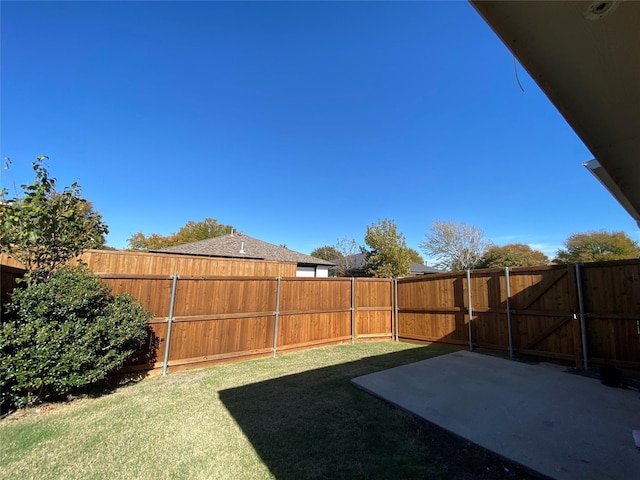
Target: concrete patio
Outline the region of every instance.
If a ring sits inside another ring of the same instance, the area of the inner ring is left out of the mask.
[[[544,364],[532,365],[476,353],[462,351],[356,378],[351,381],[356,386],[527,468],[549,477],[559,479],[640,479],[640,450],[636,449],[632,431],[640,429],[640,393],[635,390],[606,387],[597,380],[565,372],[563,368]]]

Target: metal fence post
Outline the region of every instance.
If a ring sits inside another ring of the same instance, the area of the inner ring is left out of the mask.
[[[172,289],[170,303],[169,314],[167,324],[167,331],[165,345],[165,351],[163,364],[162,371],[162,376],[166,375],[168,366],[171,337],[172,328],[174,313],[175,301],[177,288],[177,284],[179,276],[176,272],[172,278]]]
[[[356,329],[355,320],[356,322],[355,313],[355,277],[351,277],[351,306],[350,310],[351,316],[351,344],[355,344],[356,334]]]
[[[471,270],[467,268],[467,289],[468,305],[469,327],[469,345],[470,351],[474,350],[472,331],[472,320],[473,312],[472,305],[471,282]]]
[[[279,314],[280,304],[281,282],[281,277],[277,277],[276,288],[276,300],[274,316],[274,329],[273,340],[272,355],[275,359],[277,351],[277,340],[279,325]]]
[[[505,271],[506,298],[506,309],[508,325],[508,330],[509,352],[510,358],[514,358],[513,340],[512,327],[512,320],[511,299],[509,267],[505,267],[504,271]]]
[[[398,280],[396,277],[394,280],[394,318],[395,326],[394,324],[395,330],[395,341],[398,342],[399,340],[399,334],[398,330],[399,324],[399,317],[398,294]]]
[[[588,370],[588,336],[584,303],[583,289],[582,274],[581,275],[582,267],[581,263],[575,263],[576,283],[578,298],[580,326],[582,340],[583,360],[583,367],[585,371]]]

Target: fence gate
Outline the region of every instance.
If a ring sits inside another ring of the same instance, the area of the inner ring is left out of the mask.
[[[538,272],[532,271],[523,272],[513,271],[510,276],[511,299],[510,298],[514,345],[519,354],[573,361],[579,369],[583,366],[583,356],[577,286],[574,269],[572,265],[544,269]]]

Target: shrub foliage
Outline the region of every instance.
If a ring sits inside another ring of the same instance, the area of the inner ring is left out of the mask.
[[[148,322],[152,315],[144,310],[143,306],[128,294],[112,295],[110,288],[83,265],[72,267],[65,267],[55,270],[48,281],[16,289],[6,307],[6,313],[0,326],[0,388],[4,405],[21,406],[34,403],[47,397],[65,394],[103,379],[110,373],[122,366],[126,359],[134,353],[148,337]]]

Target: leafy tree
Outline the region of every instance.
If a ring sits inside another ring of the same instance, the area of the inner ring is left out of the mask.
[[[384,220],[378,220],[377,224],[373,224],[367,227],[367,231],[365,237],[365,243],[369,246],[370,250],[367,254],[365,267],[368,273],[374,277],[383,278],[391,278],[403,276],[409,274],[412,255],[409,248],[406,245],[406,241],[404,235],[398,232],[394,221],[386,219]]]
[[[190,243],[220,236],[232,233],[233,227],[229,225],[219,224],[216,219],[208,217],[199,222],[189,221],[176,233],[178,244]]]
[[[126,294],[112,295],[109,287],[84,266],[66,266],[55,270],[46,282],[33,283],[25,288],[16,289],[7,305],[7,311],[0,326],[0,400],[7,405],[22,406],[53,395],[60,395],[104,379],[108,374],[121,367],[126,359],[133,354],[148,337],[148,321],[153,317],[135,299]]]
[[[91,204],[80,196],[81,190],[77,182],[60,192],[56,190],[56,179],[51,177],[43,163],[47,156],[39,156],[32,164],[36,180],[30,185],[22,185],[23,196],[3,203],[0,207],[0,250],[23,264],[31,272],[25,277],[28,283],[45,280],[51,276],[53,271],[79,255],[87,248],[99,248],[104,245],[108,228],[102,221],[101,215],[94,211]],[[3,197],[8,192],[4,188],[0,193]]]
[[[435,220],[420,246],[427,256],[436,258],[434,265],[438,268],[451,271],[456,271],[474,268],[481,260],[487,248],[491,246],[490,242],[484,240],[484,233],[477,227],[460,222],[445,222]]]
[[[500,246],[492,246],[488,248],[480,261],[475,268],[492,268],[515,267],[521,267],[543,265],[547,264],[549,261],[548,257],[541,251],[532,249],[529,245],[519,243]]]
[[[424,265],[424,260],[422,256],[415,250],[411,248],[408,248],[410,256],[410,259],[411,263],[417,263],[423,265]]]
[[[312,251],[310,255],[316,258],[322,259],[328,261],[335,261],[340,260],[343,256],[334,246],[330,246],[326,246],[318,247]]]
[[[190,243],[220,236],[232,233],[234,228],[230,225],[219,224],[216,219],[210,218],[206,218],[200,222],[188,221],[178,232],[165,236],[155,233],[153,233],[147,236],[140,232],[134,234],[128,239],[129,249],[141,251],[157,250],[168,247]]]
[[[164,236],[154,233],[147,236],[141,232],[137,232],[128,239],[129,249],[139,251],[159,250],[160,249],[176,245],[174,235]]]
[[[635,258],[640,257],[640,246],[625,233],[621,231],[613,232],[608,232],[603,230],[584,233],[577,233],[570,236],[564,242],[565,249],[560,249],[557,253],[557,261],[560,263],[579,263],[599,261],[618,260]]]

